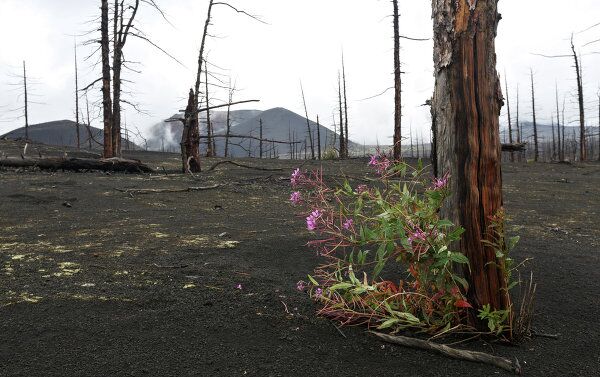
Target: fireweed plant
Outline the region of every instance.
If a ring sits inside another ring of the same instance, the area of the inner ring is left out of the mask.
[[[431,334],[445,333],[462,328],[470,304],[464,294],[468,288],[467,282],[455,272],[463,268],[469,268],[467,257],[451,248],[465,230],[439,217],[439,209],[450,194],[448,187],[449,175],[431,181],[424,178],[422,163],[416,169],[401,161],[396,162],[386,155],[379,153],[371,158],[369,164],[379,175],[373,186],[360,185],[353,187],[346,181],[341,187],[331,188],[323,180],[322,171],[306,172],[296,168],[291,177],[292,193],[289,199],[293,204],[307,209],[306,227],[316,237],[307,244],[324,260],[306,282],[298,281],[296,289],[307,292],[322,305],[318,314],[346,325],[366,325],[380,329],[390,328],[394,332],[409,330]],[[488,312],[484,316],[495,324],[494,331],[501,325],[501,319]]]

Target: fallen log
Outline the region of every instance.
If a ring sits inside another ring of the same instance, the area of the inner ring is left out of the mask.
[[[217,162],[211,166],[208,170],[208,171],[212,171],[216,169],[219,165],[225,164],[229,164],[240,167],[244,168],[249,169],[264,171],[283,171],[283,169],[279,168],[265,168],[256,166],[252,166],[239,163],[229,160],[223,160],[225,161],[221,161]]]
[[[501,150],[504,152],[512,152],[525,151],[526,149],[526,143],[511,143],[513,144],[507,143],[502,143],[501,146]]]
[[[379,338],[389,343],[436,352],[452,358],[487,364],[495,366],[513,373],[521,376],[522,372],[521,366],[516,358],[514,362],[508,359],[480,352],[456,349],[448,346],[413,338],[401,336],[394,336],[377,332],[370,332]]]
[[[130,195],[137,194],[144,194],[167,193],[180,193],[185,192],[204,191],[218,188],[223,185],[216,184],[215,185],[209,186],[192,187],[180,188],[153,189],[125,189],[115,188],[115,190],[121,192],[126,193]]]
[[[155,170],[137,160],[133,160],[118,158],[99,159],[79,158],[6,158],[0,160],[0,167],[25,168],[36,167],[45,170],[67,170],[71,171],[92,170],[115,172],[144,173],[153,173]]]

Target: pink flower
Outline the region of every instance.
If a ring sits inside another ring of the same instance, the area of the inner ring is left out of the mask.
[[[416,240],[418,240],[425,241],[427,237],[425,233],[418,227],[417,227],[410,233],[408,239],[409,243],[411,243]]]
[[[241,290],[242,290],[242,286],[243,285],[239,284],[238,285],[237,284],[235,288]]]
[[[343,224],[343,228],[347,230],[350,230],[353,226],[353,219],[347,219]]]
[[[305,282],[301,280],[302,281],[298,281],[296,287],[298,291],[304,291],[306,288],[306,284]]]
[[[301,172],[299,168],[298,168],[294,170],[291,176],[291,183],[292,187],[294,187],[300,184],[302,179],[304,178],[304,174]]]
[[[322,214],[318,209],[314,211],[306,218],[307,228],[310,231],[314,231],[317,227],[317,221],[322,215]]]
[[[300,203],[302,199],[301,197],[301,193],[296,191],[297,192],[292,192],[291,196],[290,197],[290,201],[295,205],[299,204]]]
[[[448,183],[449,178],[449,174],[447,173],[441,178],[434,178],[433,181],[432,189],[436,190],[438,189],[442,189],[446,187]]]
[[[379,156],[377,155],[373,155],[370,160],[368,164],[370,166],[376,166],[378,164],[378,160]]]
[[[323,294],[323,290],[321,288],[317,288],[315,292],[315,296],[318,297],[319,297]]]

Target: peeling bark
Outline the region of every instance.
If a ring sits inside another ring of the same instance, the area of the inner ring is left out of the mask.
[[[501,153],[499,130],[500,110],[503,104],[499,78],[496,69],[495,38],[500,16],[497,11],[497,0],[432,0],[434,27],[434,58],[436,82],[432,106],[436,134],[438,175],[442,176],[447,173],[451,174],[450,189],[453,194],[442,208],[442,216],[464,227],[466,231],[457,247],[470,259],[470,268],[463,271],[469,285],[467,296],[473,307],[470,318],[471,324],[483,329],[485,325],[476,318],[477,309],[488,303],[496,310],[508,309],[510,304],[501,263],[496,257],[493,249],[482,242],[491,239],[487,234],[491,216],[502,208]]]

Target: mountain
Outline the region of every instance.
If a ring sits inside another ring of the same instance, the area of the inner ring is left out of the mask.
[[[538,140],[540,143],[545,142],[552,142],[552,125],[537,123]],[[520,122],[522,131],[521,140],[533,143],[533,139],[534,131],[532,122]],[[579,138],[579,127],[573,126],[565,126],[565,138],[568,140],[573,137],[573,131]],[[508,126],[500,129],[500,135],[502,142],[508,142],[509,137],[508,132]],[[516,141],[517,135],[516,126],[513,124],[513,140]],[[554,132],[556,132],[556,126],[554,126]],[[562,124],[561,126],[561,133],[562,131]]]
[[[260,138],[260,125],[261,119],[263,126],[263,139],[285,142],[286,143],[275,143],[274,147],[277,155],[290,155],[290,136],[303,144],[296,144],[297,152],[304,151],[304,142],[307,136],[307,123],[306,118],[284,108],[279,107],[264,111],[256,110],[240,110],[232,111],[230,115],[232,121],[231,134],[241,136],[250,136]],[[149,149],[178,152],[182,131],[182,122],[162,122],[155,125],[151,128],[148,143]],[[229,155],[234,157],[259,156],[260,141],[253,139],[230,138]],[[211,122],[214,128],[215,135],[226,135],[226,111],[216,111],[211,113]],[[326,145],[330,145],[334,137],[334,132],[320,125],[321,147],[324,151]],[[216,137],[215,142],[218,155],[224,155],[225,137]],[[263,142],[263,156],[269,156],[273,151],[273,143]],[[316,138],[317,126],[316,122],[309,121],[316,149],[317,145]],[[202,117],[200,135],[206,135],[206,120]],[[310,155],[310,142],[307,150]],[[173,117],[181,117],[180,113]],[[351,147],[356,145],[350,141]],[[336,134],[336,138],[340,137]]]
[[[76,122],[69,120],[59,120],[29,126],[29,140],[38,143],[57,146],[66,146],[77,147]],[[89,132],[86,125],[80,124],[80,139],[81,147],[85,147],[89,146],[90,132],[95,140],[102,143],[103,130],[91,126]],[[1,136],[0,138],[13,139],[11,140],[25,139],[25,127],[21,127]],[[98,145],[92,141],[92,147],[96,149]]]

